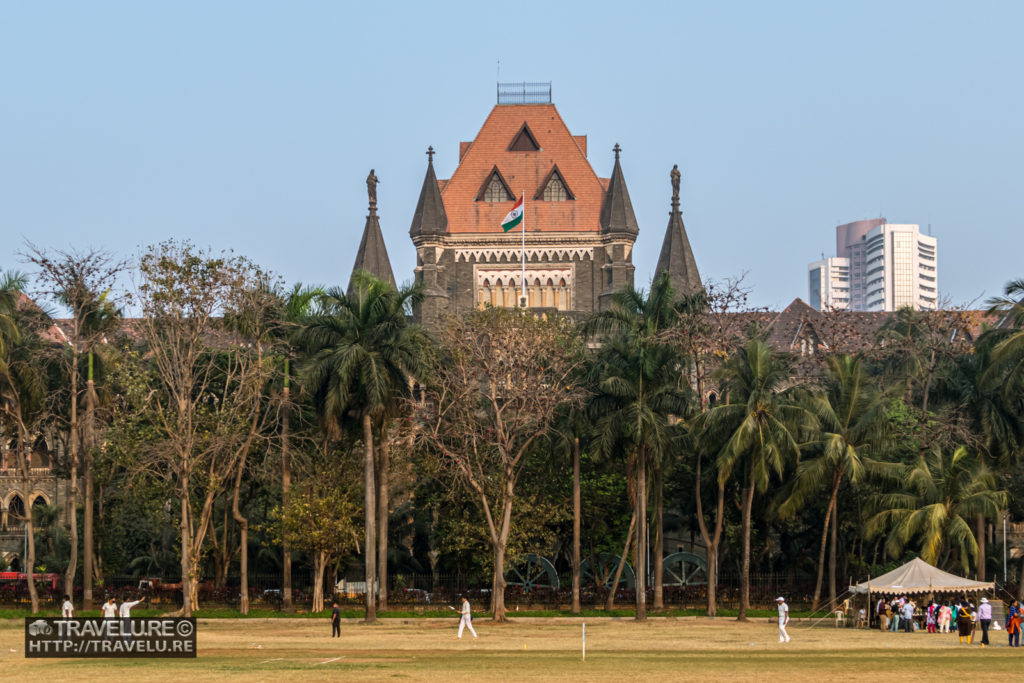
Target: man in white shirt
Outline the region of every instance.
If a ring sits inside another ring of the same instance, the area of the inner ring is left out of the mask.
[[[113,597],[110,597],[107,602],[102,605],[101,610],[103,618],[113,618],[117,617],[118,611],[117,606]]]
[[[471,612],[467,597],[462,597],[461,614],[457,638],[461,639],[464,628],[468,627],[474,638],[477,638],[478,636],[471,622]]]
[[[132,608],[141,602],[141,599],[134,601],[127,601],[123,602],[119,609],[119,615],[121,623],[122,637],[126,641],[131,640],[131,630],[130,613]]]
[[[119,609],[118,615],[123,619],[130,618],[131,614],[130,613],[132,608],[141,602],[141,599],[134,601],[127,601],[122,604]]]
[[[69,595],[65,595],[63,603],[61,609],[62,618],[74,618],[74,607]]]
[[[790,642],[790,637],[787,632],[786,627],[788,625],[789,617],[789,609],[783,596],[777,598],[778,613],[779,643],[786,643]]]

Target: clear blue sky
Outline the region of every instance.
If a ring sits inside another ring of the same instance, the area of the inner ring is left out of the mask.
[[[145,244],[175,237],[242,252],[291,281],[346,285],[366,214],[365,177],[371,166],[380,178],[380,215],[397,280],[411,280],[415,258],[407,231],[425,170],[425,148],[434,145],[439,177],[448,177],[456,164],[459,140],[472,140],[494,103],[497,59],[503,80],[553,81],[554,100],[573,133],[589,135],[589,158],[600,176],[609,175],[616,141],[641,231],[634,254],[638,285],[651,277],[666,224],[673,162],[683,171],[683,216],[703,277],[724,278],[747,271],[755,304],[778,307],[807,294],[806,263],[834,250],[835,224],[884,214],[891,222],[930,224],[939,241],[940,289],[956,303],[998,293],[1008,279],[1024,276],[1022,241],[1024,2],[873,2],[484,2],[20,2],[0,1],[0,269],[16,268],[23,237],[46,247],[103,246],[127,255]]]

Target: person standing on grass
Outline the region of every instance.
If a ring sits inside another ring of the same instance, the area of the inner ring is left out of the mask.
[[[958,633],[961,644],[966,640],[967,644],[971,644],[974,623],[972,614],[967,604],[962,603],[958,611],[957,618]]]
[[[978,612],[978,621],[982,630],[982,637],[981,646],[985,647],[989,645],[988,632],[992,619],[992,608],[987,598],[981,597]]]
[[[73,604],[69,595],[64,595],[64,600],[61,608],[61,612],[62,618],[74,618],[74,608]]]
[[[901,609],[902,612],[901,617],[901,621],[904,625],[905,630],[908,634],[913,632],[913,620],[915,609],[915,605],[913,601],[908,599],[903,605]]]
[[[118,610],[114,597],[110,597],[107,602],[102,605],[101,609],[102,617],[105,618],[117,618]]]
[[[789,608],[785,601],[784,597],[780,596],[776,600],[777,604],[778,614],[779,642],[784,643],[790,642],[790,637],[786,628],[790,619]]]
[[[1020,647],[1020,608],[1017,600],[1012,600],[1007,610],[1005,625],[1005,629],[1008,636],[1008,645],[1011,647]]]
[[[948,604],[949,603],[943,603],[938,610],[938,617],[939,633],[949,633],[951,620],[952,611]]]
[[[460,614],[461,614],[457,638],[461,640],[463,630],[468,627],[475,640],[478,636],[472,624],[470,605],[467,598],[463,595]]]
[[[338,602],[334,601],[331,615],[332,633],[332,637],[340,637],[340,618],[341,611]]]

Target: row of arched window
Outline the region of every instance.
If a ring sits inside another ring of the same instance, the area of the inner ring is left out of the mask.
[[[570,298],[570,288],[563,277],[556,283],[552,277],[543,281],[539,278],[534,278],[533,282],[527,281],[527,306],[533,308],[554,308],[558,310],[569,310],[571,305]],[[487,306],[511,308],[519,306],[519,300],[522,294],[520,286],[513,277],[504,282],[499,278],[492,283],[488,278],[484,280],[477,293],[477,303],[480,308]]]
[[[23,528],[26,517],[26,508],[25,501],[21,494],[15,492],[12,496],[5,507],[0,511],[0,528]],[[36,494],[33,499],[32,508],[48,505],[46,498],[40,494]]]

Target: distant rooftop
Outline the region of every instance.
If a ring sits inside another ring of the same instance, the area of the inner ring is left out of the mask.
[[[552,104],[552,94],[551,82],[541,83],[517,82],[497,83],[497,105],[524,104]]]

